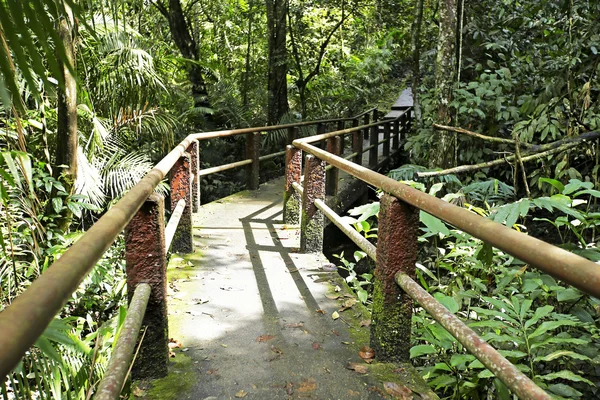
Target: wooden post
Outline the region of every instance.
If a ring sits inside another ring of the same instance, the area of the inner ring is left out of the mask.
[[[324,124],[320,123],[318,124],[317,125],[317,129],[316,134],[318,135],[322,134],[326,132],[326,127]],[[315,145],[321,149],[322,149],[325,147],[325,143],[324,141],[320,141],[315,144]]]
[[[325,162],[312,155],[308,154],[306,158],[304,177],[304,188],[302,204],[301,233],[301,252],[306,253],[320,253],[323,249],[324,225],[324,216],[322,212],[318,210],[314,203],[316,199],[325,199]]]
[[[192,224],[192,200],[191,179],[191,158],[189,153],[184,153],[175,164],[171,170],[170,182],[171,190],[171,211],[175,209],[177,204],[180,199],[184,199],[186,203],[177,229],[174,236],[171,247],[172,252],[183,253],[193,253]]]
[[[125,231],[125,250],[128,296],[130,301],[138,283],[147,282],[151,287],[151,293],[143,321],[146,332],[132,370],[133,379],[159,378],[166,376],[169,362],[167,304],[166,255],[164,231],[165,226],[164,217],[164,201],[161,195],[152,193],[130,222]]]
[[[345,145],[345,137],[342,135],[340,135],[341,142],[340,153],[338,154],[342,154],[344,153]],[[337,130],[339,131],[345,129],[345,121],[343,120],[337,122]]]
[[[383,155],[386,159],[389,158],[390,154],[390,148],[391,142],[390,144],[391,138],[391,122],[386,122],[384,125],[384,140],[387,140],[386,141],[383,145]]]
[[[356,131],[352,133],[352,152],[358,154],[353,157],[352,161],[358,165],[362,165],[363,149],[363,136],[360,131]],[[359,120],[354,118],[352,126],[357,128],[359,125]]]
[[[392,149],[396,151],[399,147],[400,139],[400,124],[399,119],[396,119],[393,124],[393,136]]]
[[[335,167],[329,169],[326,173],[326,195],[336,196],[338,190],[339,176],[339,170]],[[341,153],[342,136],[334,136],[336,137],[329,138],[327,142],[327,150],[328,152],[339,156]]]
[[[379,138],[379,125],[371,126],[370,141],[370,146],[374,146],[369,150],[369,168],[376,169],[378,162],[378,152],[379,144],[378,146]]]
[[[199,143],[197,140],[193,140],[187,150],[190,154],[191,158],[191,169],[193,177],[192,186],[192,212],[198,212],[199,208],[201,204],[200,179],[199,174],[200,168],[199,147]]]
[[[381,200],[379,220],[378,240],[373,298],[371,334],[371,345],[379,361],[405,362],[409,361],[411,344],[411,323],[413,300],[399,288],[395,281],[395,275],[399,272],[405,273],[414,279],[418,247],[417,243],[419,223],[419,210],[386,193]]]
[[[260,144],[260,132],[254,132],[246,135],[246,158],[252,160],[252,163],[246,167],[247,190],[256,190],[259,188],[260,180],[259,170]]]
[[[291,185],[295,182],[300,183],[301,179],[302,163],[302,150],[289,145],[286,148],[286,179],[284,195],[283,216],[284,224],[292,225],[296,225],[300,223],[300,211],[302,198]]]
[[[292,127],[288,128],[288,133],[287,144],[290,145],[291,145],[293,141],[297,138],[298,138],[298,127]]]
[[[370,121],[370,116],[369,114],[365,114],[363,118],[363,125],[368,125]],[[365,128],[363,132],[365,140],[369,138],[369,129],[367,128]]]

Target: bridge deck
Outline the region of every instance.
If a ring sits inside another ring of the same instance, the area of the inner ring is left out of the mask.
[[[195,254],[171,257],[169,290],[170,336],[182,344],[172,351],[176,354],[169,377],[153,382],[154,389],[145,390],[145,398],[204,399],[226,399],[240,397],[260,399],[312,398],[319,399],[376,399],[385,396],[384,387],[374,368],[363,362],[358,354],[359,349],[368,343],[368,327],[361,327],[361,321],[370,318],[362,306],[356,304],[340,313],[343,302],[353,297],[334,290],[344,287],[337,273],[324,271],[327,261],[321,254],[298,254],[299,234],[298,228],[282,225],[282,200],[283,178],[261,185],[260,191],[246,191],[203,206],[195,217],[194,239],[197,250]],[[409,368],[401,368],[392,374],[394,367],[379,365],[377,371],[388,369],[386,375],[394,375],[407,385]],[[355,362],[371,369],[369,373],[363,374],[347,369],[348,362]],[[338,310],[340,318],[334,320],[331,314]]]

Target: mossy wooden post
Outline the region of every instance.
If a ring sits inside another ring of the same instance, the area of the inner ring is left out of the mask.
[[[352,152],[357,153],[352,159],[353,162],[359,165],[363,164],[362,163],[363,145],[364,140],[360,131],[354,131],[352,134]],[[352,125],[354,127],[359,127],[359,120],[354,118]]]
[[[301,179],[302,161],[302,150],[294,147],[291,145],[286,146],[286,166],[285,164],[286,179],[284,195],[283,218],[284,224],[292,225],[296,225],[300,223],[300,211],[302,199],[300,195],[291,185],[295,182],[300,183]]]
[[[386,141],[383,145],[383,156],[387,159],[390,155],[390,151],[391,131],[391,122],[386,122],[384,125],[384,140],[387,140]]]
[[[322,252],[323,248],[324,222],[324,216],[322,212],[318,210],[314,203],[316,199],[325,199],[325,162],[310,154],[306,156],[304,179],[304,189],[302,203],[301,232],[301,251],[304,253],[315,253]]]
[[[322,123],[318,123],[320,124],[317,124],[316,133],[317,135],[324,134],[326,131],[326,125]],[[324,141],[320,141],[314,144],[321,149],[325,148]]]
[[[334,196],[338,193],[339,170],[335,167],[331,167],[326,173],[326,195]],[[342,136],[335,136],[327,140],[327,151],[332,154],[339,155],[341,154],[342,140]]]
[[[371,148],[369,151],[369,168],[374,169],[377,167],[378,161],[378,152],[379,144],[378,146],[379,138],[379,125],[371,127],[370,137],[370,141],[369,145]]]
[[[143,282],[148,283],[151,287],[150,297],[143,320],[143,326],[146,330],[140,349],[133,366],[132,375],[134,379],[159,378],[167,375],[167,368],[169,360],[168,339],[166,268],[166,262],[164,208],[164,199],[159,194],[151,194],[130,222],[125,231],[125,235],[127,286],[129,301],[131,300],[137,284]]]
[[[186,203],[171,245],[171,251],[178,253],[193,253],[192,223],[192,200],[191,177],[191,158],[190,154],[186,152],[180,157],[171,170],[170,178],[171,194],[171,211],[174,211],[180,199],[184,199]]]
[[[392,144],[392,149],[396,151],[399,147],[400,139],[400,123],[399,119],[396,119],[393,123],[393,136],[392,134],[393,139]]]
[[[246,169],[247,189],[250,190],[257,190],[259,187],[260,177],[259,173],[260,139],[260,132],[255,132],[246,135],[246,158],[252,160],[251,164],[247,165]]]
[[[368,113],[364,115],[363,120],[363,125],[368,125],[370,121],[370,113],[369,115]],[[363,133],[364,136],[363,136],[365,140],[369,138],[369,130],[368,128],[364,128]]]
[[[375,351],[377,358],[382,361],[403,362],[409,361],[410,350],[411,322],[413,303],[412,299],[399,288],[394,279],[396,274],[401,271],[415,279],[415,266],[418,249],[417,242],[419,222],[419,210],[386,193],[381,200],[381,206],[379,216],[378,240],[373,297],[373,305],[371,331],[371,346]]]
[[[187,150],[191,157],[191,168],[193,179],[191,184],[192,186],[192,212],[198,212],[199,208],[201,204],[200,181],[199,171],[200,167],[199,150],[199,143],[197,140],[193,140]]]

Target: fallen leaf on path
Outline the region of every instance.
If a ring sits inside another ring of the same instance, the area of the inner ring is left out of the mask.
[[[368,371],[368,367],[363,364],[356,363],[352,362],[349,362],[346,367],[347,369],[352,370],[361,374],[366,374]]]
[[[274,352],[278,354],[283,354],[283,352],[278,348],[273,345],[272,345],[270,349]]]
[[[334,330],[332,330],[332,334],[337,335],[335,336],[340,336],[340,333],[338,331]]]
[[[334,290],[336,291],[334,292],[340,292],[342,289],[338,286],[336,286]]]
[[[328,299],[335,300],[339,298],[340,296],[341,295],[333,294],[327,294],[326,296]]]
[[[319,309],[317,310],[316,311],[316,312],[324,315],[326,313],[325,310]]]
[[[301,323],[295,323],[285,324],[284,327],[287,328],[300,328],[304,326],[304,323],[300,322]]]
[[[247,396],[248,394],[249,393],[243,390],[241,390],[239,391],[235,394],[236,399],[237,398],[242,398]]]
[[[355,391],[351,390],[348,390],[348,395],[351,396],[360,396],[360,392]]]
[[[133,393],[132,393],[134,397],[142,397],[146,396],[146,391],[136,386],[133,390]]]
[[[319,350],[321,347],[321,345],[317,342],[313,342],[312,347],[315,350]]]
[[[274,338],[274,336],[272,335],[261,335],[256,338],[256,342],[263,343],[268,341]]]
[[[365,361],[373,359],[375,357],[375,353],[373,349],[368,346],[364,345],[360,350],[358,354],[361,358],[365,360]]]
[[[369,319],[367,320],[361,320],[360,322],[360,326],[363,327],[369,327],[371,324],[371,320]]]
[[[227,348],[229,346],[226,344],[222,344],[220,345],[224,348]]]
[[[286,382],[285,389],[287,394],[289,395],[293,395],[294,391],[293,387],[293,383],[291,382]]]
[[[311,392],[315,390],[317,386],[316,382],[313,378],[309,378],[302,381],[298,389],[299,392],[304,393]]]
[[[170,337],[168,345],[169,349],[178,348],[182,347],[182,345],[180,341]]]
[[[336,311],[334,311],[331,316],[333,320],[334,319],[335,320],[339,318],[340,317],[338,312]]]
[[[384,387],[385,391],[389,394],[395,399],[402,400],[412,400],[413,398],[412,394],[412,390],[405,386],[392,382],[385,382]]]

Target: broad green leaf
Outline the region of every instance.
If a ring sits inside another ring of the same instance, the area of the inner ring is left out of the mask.
[[[568,398],[580,398],[583,394],[575,389],[563,383],[555,384],[548,385],[547,390],[557,395]]]
[[[571,371],[567,370],[562,370],[557,372],[544,375],[538,375],[538,378],[548,381],[556,379],[563,379],[572,381],[577,382],[583,382],[595,387],[595,384],[589,380]]]
[[[349,214],[353,216],[359,216],[358,221],[363,221],[369,218],[369,217],[378,215],[380,208],[380,202],[375,202],[367,204],[349,210]]]
[[[573,321],[567,320],[559,320],[557,321],[547,321],[542,323],[538,327],[533,333],[528,336],[529,339],[532,339],[541,335],[547,332],[558,328],[564,326],[575,326],[579,324]]]
[[[466,364],[475,360],[475,356],[474,356],[470,354],[453,354],[450,361],[450,365],[453,367],[457,367],[466,366]]]
[[[577,300],[583,296],[581,292],[576,289],[572,288],[561,288],[561,290],[558,290],[556,294],[557,297],[556,297],[559,302],[572,301],[573,301]]]
[[[545,306],[537,308],[534,314],[530,319],[526,321],[524,325],[526,329],[534,325],[542,318],[543,318],[549,314],[553,311],[554,307],[549,305],[545,305]]]
[[[568,357],[579,360],[583,360],[586,361],[591,359],[586,356],[572,351],[566,350],[558,350],[552,353],[545,356],[541,356],[535,357],[534,362],[543,361],[551,361],[558,358],[563,357]]]
[[[52,205],[54,210],[57,214],[60,213],[63,206],[63,203],[62,198],[58,197],[53,197],[52,200]]]
[[[446,236],[450,235],[450,232],[444,222],[437,218],[423,211],[420,211],[420,221],[428,228],[431,233],[436,234],[440,233]]]
[[[541,178],[537,181],[543,183],[547,183],[551,185],[555,188],[557,189],[558,193],[563,193],[565,186],[559,181],[554,179],[546,178]]]
[[[410,359],[414,358],[419,357],[423,355],[436,353],[438,351],[431,345],[419,345],[411,347],[410,352]]]
[[[459,311],[460,307],[459,305],[454,298],[438,292],[439,293],[435,293],[433,297],[448,309],[451,313],[455,314]]]

